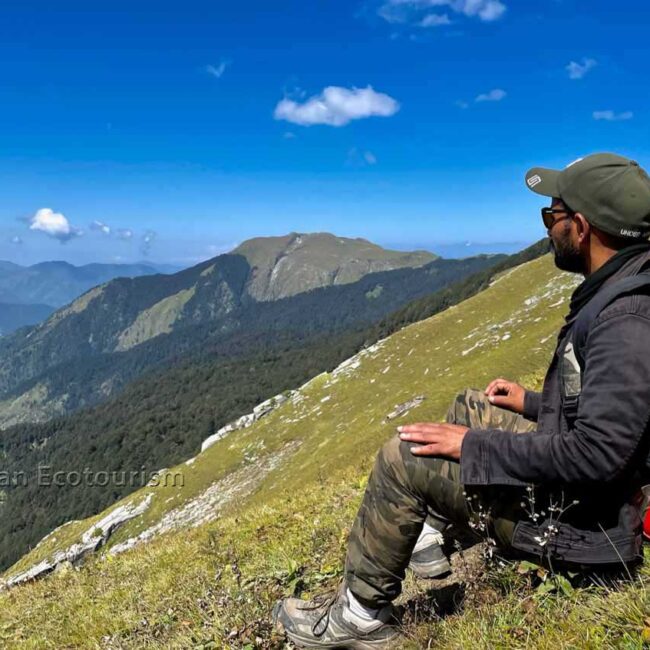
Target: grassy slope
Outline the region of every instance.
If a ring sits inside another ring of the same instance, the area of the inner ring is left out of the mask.
[[[339,577],[348,529],[362,493],[365,477],[378,446],[393,433],[396,423],[383,420],[395,405],[421,394],[428,398],[400,421],[441,420],[453,395],[467,385],[482,387],[497,374],[536,385],[542,378],[573,280],[557,274],[548,256],[504,274],[492,287],[457,307],[398,332],[361,360],[360,367],[344,376],[320,375],[301,390],[302,401],[285,405],[249,429],[229,435],[182,469],[186,479],[184,488],[146,488],[127,499],[136,503],[148,492],[154,492],[153,505],[142,518],[133,520],[115,535],[115,544],[153,525],[165,511],[203,492],[207,486],[235,471],[251,478],[250,494],[241,493],[223,506],[221,519],[198,528],[165,535],[120,556],[100,556],[81,570],[68,570],[0,596],[0,641],[3,647],[39,648],[98,647],[121,648],[271,646],[275,643],[268,625],[268,612],[274,599],[281,595],[330,585]],[[623,592],[601,593],[593,590],[571,597],[533,597],[514,578],[496,604],[487,600],[438,622],[416,611],[407,630],[409,647],[426,647],[430,639],[444,647],[639,647],[647,606],[644,586],[641,582]],[[6,575],[14,573],[74,540],[94,522],[72,523],[54,534]],[[409,591],[421,605],[433,602],[410,580]],[[273,458],[279,463],[267,474],[260,470]]]

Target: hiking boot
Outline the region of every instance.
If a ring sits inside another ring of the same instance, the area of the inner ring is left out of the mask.
[[[375,650],[379,648],[389,648],[392,641],[396,640],[399,635],[394,618],[393,609],[390,605],[380,609],[374,619],[363,618],[350,609],[346,588],[344,584],[332,597],[317,597],[311,601],[306,601],[296,598],[288,598],[277,602],[273,610],[273,623],[278,631],[284,632],[291,643],[300,648],[348,648],[356,650]]]
[[[442,547],[444,540],[441,534],[433,528],[426,527],[417,542],[411,557],[409,567],[418,577],[428,579],[439,578],[451,572],[451,566],[448,559],[445,554]]]

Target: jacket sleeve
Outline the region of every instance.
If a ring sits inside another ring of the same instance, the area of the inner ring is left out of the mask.
[[[527,390],[525,393],[524,400],[523,416],[527,419],[537,422],[541,401],[541,393]]]
[[[565,433],[546,431],[516,434],[499,430],[470,430],[464,438],[461,453],[461,482],[470,485],[502,484],[507,485],[554,482],[573,483],[604,482],[612,481],[624,473],[639,447],[650,420],[650,354],[644,349],[650,339],[650,318],[634,313],[621,313],[620,308],[597,320],[588,337],[582,391],[577,417],[572,430]]]

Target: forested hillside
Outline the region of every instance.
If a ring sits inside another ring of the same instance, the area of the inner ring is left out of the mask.
[[[174,275],[115,280],[92,290],[36,328],[22,330],[6,340],[0,340],[0,428],[25,421],[40,421],[98,403],[119,393],[124,385],[157,366],[173,364],[191,355],[203,358],[212,350],[241,349],[253,334],[260,338],[265,332],[296,331],[304,335],[324,334],[373,323],[412,300],[427,295],[457,280],[497,264],[505,256],[480,256],[463,260],[436,260],[423,266],[368,274],[356,282],[324,287],[279,300],[259,302],[248,295],[246,288],[252,270],[243,256],[225,255]]]

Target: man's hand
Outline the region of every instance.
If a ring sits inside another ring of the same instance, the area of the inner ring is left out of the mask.
[[[515,383],[502,378],[499,378],[492,381],[484,391],[490,403],[494,405],[523,415],[524,405],[525,388]]]
[[[425,423],[418,423],[400,426],[397,429],[400,434],[400,439],[404,441],[418,443],[423,446],[412,448],[411,453],[418,456],[441,456],[456,460],[460,459],[462,443],[463,439],[469,428],[464,426],[449,424]]]

